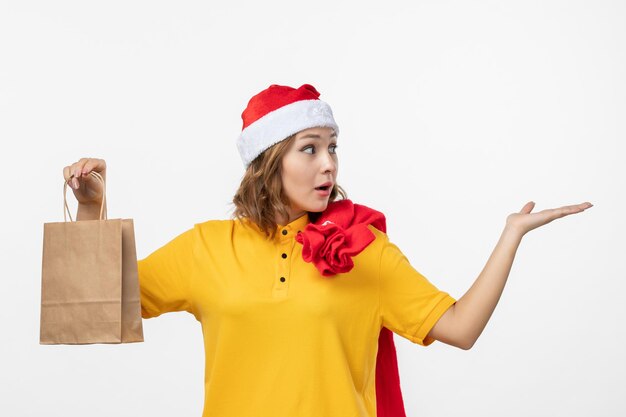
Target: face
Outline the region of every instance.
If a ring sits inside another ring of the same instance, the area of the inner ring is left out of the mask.
[[[307,212],[320,212],[325,210],[328,204],[330,193],[336,181],[338,166],[338,161],[336,152],[337,138],[332,128],[324,127],[306,129],[297,133],[295,139],[283,157],[281,177],[283,189],[291,204],[288,210],[290,216],[289,223]],[[327,185],[322,192],[315,188],[323,185]]]

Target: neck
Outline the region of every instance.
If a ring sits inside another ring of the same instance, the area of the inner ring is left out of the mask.
[[[288,224],[306,214],[306,211],[302,210],[297,212],[292,211],[289,207],[288,210],[289,217],[285,218],[281,216],[277,217],[276,222],[279,225],[283,226]]]

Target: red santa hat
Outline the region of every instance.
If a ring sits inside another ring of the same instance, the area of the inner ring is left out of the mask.
[[[329,105],[319,99],[320,94],[311,84],[303,84],[297,89],[287,86],[273,84],[250,99],[246,108],[241,115],[243,122],[242,131],[237,140],[237,146],[245,168],[259,155],[271,146],[304,129],[315,127],[329,127],[334,129],[335,134],[339,134],[338,126],[334,120],[332,111]]]

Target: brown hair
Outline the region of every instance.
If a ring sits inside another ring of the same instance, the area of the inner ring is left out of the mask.
[[[246,218],[255,223],[270,239],[274,239],[278,226],[276,222],[277,215],[285,219],[289,217],[286,208],[289,204],[288,198],[283,192],[281,176],[282,168],[282,159],[295,139],[295,134],[267,149],[252,161],[245,172],[239,187],[233,198],[234,209],[233,216],[240,220]],[[347,194],[343,188],[335,183],[329,197],[329,202],[335,201],[339,194],[343,199],[347,199]],[[310,221],[315,221],[320,213],[309,212]]]

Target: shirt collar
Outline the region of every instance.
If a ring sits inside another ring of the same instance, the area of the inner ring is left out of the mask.
[[[298,232],[303,231],[305,227],[309,222],[309,217],[308,212],[304,212],[306,213],[286,225],[277,225],[277,235],[280,240],[286,240],[294,238]]]
[[[306,226],[310,221],[308,212],[305,212],[305,214],[285,225],[276,225],[276,239],[280,241],[290,240],[294,238],[298,232],[303,231]],[[260,233],[263,233],[259,226],[248,218],[244,216],[243,221],[250,225],[257,231]]]

